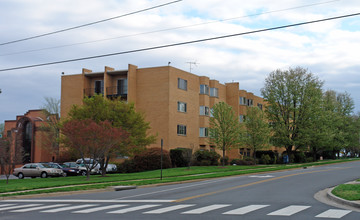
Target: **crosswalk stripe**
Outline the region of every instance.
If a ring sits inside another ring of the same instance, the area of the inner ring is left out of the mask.
[[[193,204],[188,204],[184,205],[177,205],[164,208],[156,209],[151,211],[145,212],[143,213],[146,214],[160,214],[176,210],[185,208],[190,207],[195,205]]]
[[[248,205],[250,206],[246,206],[241,208],[235,209],[224,213],[222,214],[237,215],[243,215],[256,210],[266,207],[270,206],[268,205]]]
[[[0,208],[0,211],[11,210],[11,209],[24,208],[38,206],[42,204],[28,204],[26,205],[22,205],[7,207]]]
[[[14,205],[16,204],[0,204],[0,207],[4,207]]]
[[[70,210],[84,208],[88,207],[97,206],[93,204],[88,204],[86,205],[81,205],[66,207],[60,208],[49,210],[42,211],[40,212],[47,213],[54,213],[64,211],[68,211]]]
[[[200,214],[210,211],[218,209],[229,206],[231,205],[225,204],[216,204],[214,205],[206,206],[201,208],[195,209],[188,211],[180,213],[182,214]]]
[[[161,205],[140,205],[142,206],[130,207],[132,208],[121,209],[116,211],[106,212],[108,213],[117,214],[121,214],[133,211],[135,211],[143,209],[155,207],[159,206]]]
[[[48,209],[58,207],[64,206],[68,206],[70,204],[54,204],[56,205],[41,206],[28,208],[24,209],[20,209],[11,211],[9,212],[26,212],[39,210],[44,209]]]
[[[314,217],[323,218],[341,218],[346,215],[350,213],[351,212],[353,211],[350,210],[333,209],[330,209]]]
[[[284,216],[290,216],[304,210],[308,208],[310,208],[310,206],[302,206],[296,205],[293,205],[286,207],[282,209],[272,212],[266,215]]]
[[[90,213],[94,212],[108,209],[117,208],[127,206],[129,206],[125,204],[121,204],[119,205],[111,205],[102,207],[98,207],[87,209],[77,211],[71,212],[74,213]]]

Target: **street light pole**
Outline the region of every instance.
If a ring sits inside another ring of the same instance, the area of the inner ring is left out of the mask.
[[[162,181],[162,171],[163,157],[163,139],[161,139],[161,174],[160,178]]]

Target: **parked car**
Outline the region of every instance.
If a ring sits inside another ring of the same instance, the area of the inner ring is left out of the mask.
[[[66,165],[65,166],[76,169],[79,169],[79,174],[83,176],[86,176],[87,172],[87,170],[85,164],[81,163],[71,162],[66,162],[62,164]],[[98,174],[99,172],[99,168],[95,168],[91,170],[90,174]]]
[[[46,163],[50,166],[54,168],[62,169],[63,171],[63,175],[64,177],[69,176],[75,176],[80,175],[80,169],[76,168],[72,168],[69,166],[65,164],[52,163],[52,162],[50,163]]]
[[[106,170],[107,173],[113,173],[117,172],[117,166],[114,164],[108,164]]]
[[[34,178],[37,177],[45,178],[49,176],[57,177],[59,176],[63,176],[63,172],[62,169],[54,168],[45,163],[29,163],[19,168],[15,168],[13,174],[15,176],[19,178],[19,179],[23,179],[25,177],[30,177]]]

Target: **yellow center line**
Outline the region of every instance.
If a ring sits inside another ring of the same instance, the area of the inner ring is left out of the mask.
[[[315,173],[319,172],[323,172],[336,170],[347,169],[351,167],[346,167],[344,168],[337,168],[324,170],[312,171],[300,173],[291,174],[283,176],[277,177],[272,178],[259,181],[241,185],[224,189],[212,192],[202,194],[189,197],[187,197],[175,200],[174,202],[181,202],[197,198],[208,196],[228,191],[245,187],[254,185],[271,181],[285,178],[299,175]]]

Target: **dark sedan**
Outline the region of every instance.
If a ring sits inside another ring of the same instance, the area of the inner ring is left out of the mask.
[[[80,170],[76,168],[73,168],[65,164],[52,163],[48,163],[51,167],[56,168],[58,168],[63,170],[63,176],[76,176],[80,174]]]

